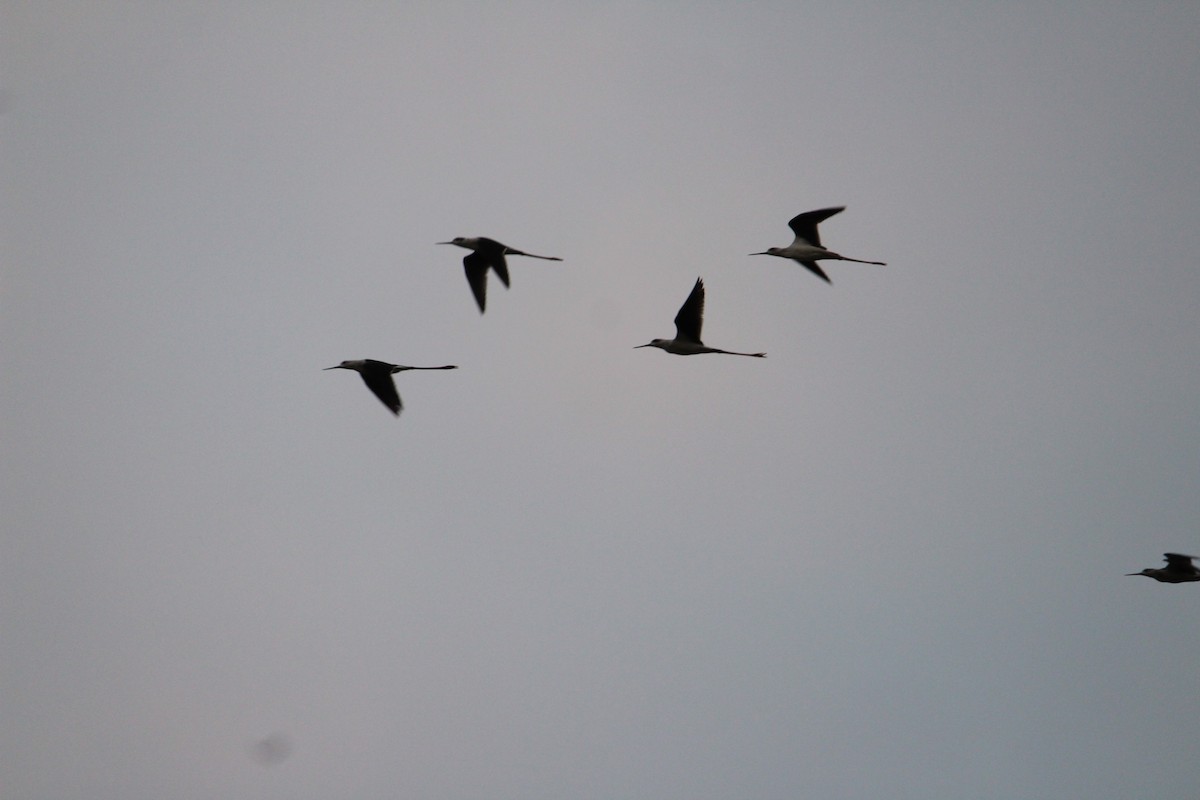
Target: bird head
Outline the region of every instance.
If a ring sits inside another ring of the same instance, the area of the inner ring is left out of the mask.
[[[471,249],[471,245],[466,237],[454,237],[451,241],[435,243],[441,245],[454,245],[466,248]]]
[[[638,349],[646,347],[661,347],[665,344],[667,340],[657,338],[648,343],[637,346],[633,349]]]

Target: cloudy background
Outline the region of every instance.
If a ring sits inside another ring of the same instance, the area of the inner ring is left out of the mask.
[[[1200,553],[1200,268],[1200,8],[1188,3],[29,3],[6,0],[0,20],[1,275],[0,290],[0,783],[11,800],[275,798],[655,798],[1112,798],[1190,796],[1200,782],[1200,587],[1126,578],[1171,550]],[[802,210],[846,204],[821,230],[829,247],[888,267],[832,263],[830,287],[791,262],[746,254],[791,242],[786,220]],[[512,290],[492,282],[487,315],[478,314],[449,238],[482,234],[565,262],[511,259]],[[707,343],[769,356],[680,358],[635,346],[663,336],[698,274],[708,284]],[[351,373],[320,369],[354,357],[461,369],[397,375],[406,411],[395,420]]]

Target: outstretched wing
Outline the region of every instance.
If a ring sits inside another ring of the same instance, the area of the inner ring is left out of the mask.
[[[824,272],[816,261],[800,261],[801,264],[815,274],[830,284],[832,283],[830,279],[825,272]]]
[[[1167,569],[1181,571],[1187,573],[1195,572],[1196,568],[1193,563],[1193,556],[1175,553],[1165,553],[1164,558],[1167,564]]]
[[[488,257],[477,250],[464,257],[463,263],[467,279],[481,313],[485,312],[487,287],[487,274],[489,263]]]
[[[494,255],[490,260],[490,265],[494,270],[506,288],[510,287],[510,278],[504,253],[501,252]]]
[[[363,380],[366,385],[393,414],[398,415],[403,407],[392,377],[390,373],[373,371],[369,374],[362,373]]]
[[[689,296],[678,312],[674,320],[676,328],[676,341],[687,341],[697,344],[702,344],[701,337],[705,299],[705,290],[702,280],[698,278]]]
[[[834,207],[801,213],[790,220],[788,224],[797,238],[811,245],[821,246],[817,225],[828,218],[845,210],[845,207]]]

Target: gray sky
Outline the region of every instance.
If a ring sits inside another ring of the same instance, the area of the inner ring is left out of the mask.
[[[0,779],[7,799],[610,798],[1186,798],[1200,781],[1199,587],[1125,578],[1171,550],[1200,553],[1199,321],[1200,317],[1200,7],[1185,3],[616,3],[588,4],[8,3],[0,21],[2,252]],[[791,262],[746,254],[791,242],[786,220],[802,210],[847,204],[821,231],[829,247],[888,267],[832,263],[830,287]],[[511,259],[512,290],[492,281],[487,316],[478,315],[450,237],[485,235],[565,262]],[[707,343],[769,358],[681,358],[633,346],[673,334],[671,321],[698,274],[708,285]],[[354,357],[461,369],[397,375],[406,411],[395,420],[351,374],[320,369]]]

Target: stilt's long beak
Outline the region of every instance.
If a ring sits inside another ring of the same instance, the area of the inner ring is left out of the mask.
[[[341,365],[337,365],[327,368],[325,368],[321,371],[326,371],[334,369],[343,368]]]
[[[751,255],[761,255],[770,254],[770,253],[765,251],[763,252],[759,252],[748,254]]]
[[[1124,574],[1127,576],[1139,576],[1143,574],[1139,572],[1140,573],[1130,573]]]
[[[636,346],[632,349],[636,349],[645,348],[643,347],[651,346],[649,343],[641,345],[637,346]]]
[[[454,243],[452,242],[438,242],[434,244],[443,245],[451,245]]]

